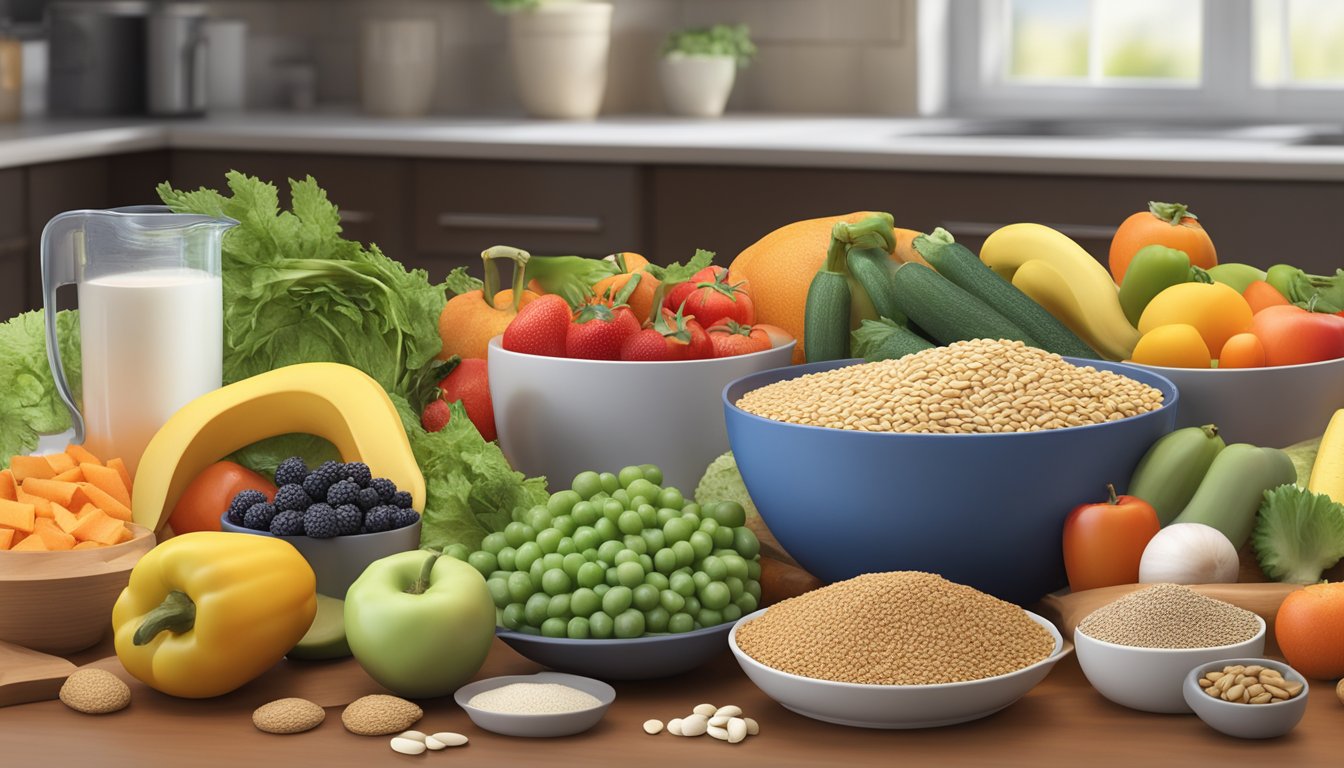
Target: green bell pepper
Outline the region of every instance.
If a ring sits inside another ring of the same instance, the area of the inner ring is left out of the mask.
[[[1160,245],[1149,245],[1139,250],[1133,258],[1120,286],[1119,299],[1127,319],[1136,327],[1145,308],[1152,299],[1164,290],[1172,286],[1189,282],[1213,282],[1206,271],[1191,266],[1190,259],[1185,252]]]
[[[1208,274],[1215,282],[1227,285],[1239,293],[1244,293],[1247,287],[1253,282],[1266,280],[1266,272],[1250,265],[1238,263],[1221,263],[1207,270]]]

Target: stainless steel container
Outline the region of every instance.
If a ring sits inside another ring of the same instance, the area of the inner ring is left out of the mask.
[[[50,5],[51,33],[49,48],[48,109],[53,115],[82,116],[135,115],[146,112],[145,72],[146,38],[146,20],[150,4],[137,0],[61,0]]]
[[[204,114],[206,107],[207,79],[207,60],[205,26],[207,9],[204,4],[188,3],[156,3],[149,14],[147,28],[147,96],[149,113],[160,116],[185,116]]]

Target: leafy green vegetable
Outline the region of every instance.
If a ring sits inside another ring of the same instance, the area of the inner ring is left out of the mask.
[[[1271,267],[1265,279],[1291,302],[1310,311],[1333,313],[1344,311],[1344,269],[1337,269],[1334,275],[1313,275],[1289,265],[1280,264]]]
[[[737,466],[733,453],[729,451],[716,458],[707,468],[696,488],[693,497],[698,503],[702,504],[730,501],[741,504],[749,517],[757,516],[758,512],[748,493]]]
[[[1344,558],[1344,506],[1325,495],[1313,493],[1298,486],[1289,484],[1266,491],[1253,534],[1253,542],[1259,563],[1266,576],[1277,581],[1309,585],[1320,581],[1322,573]]]
[[[449,272],[444,281],[446,289],[456,295],[483,289],[484,285],[483,281],[470,275],[466,267],[460,265]]]
[[[529,256],[526,262],[525,283],[536,281],[546,293],[560,294],[573,307],[581,306],[592,293],[592,286],[599,281],[619,273],[619,267],[612,261],[575,256]]]
[[[876,320],[863,319],[859,328],[851,331],[851,354],[856,357],[861,357],[869,362],[898,358],[925,349],[931,348],[933,345],[907,328],[886,317],[881,317]]]
[[[502,530],[513,518],[513,512],[546,503],[549,497],[545,478],[527,478],[512,469],[496,444],[484,440],[472,424],[460,402],[451,403],[451,419],[441,431],[429,433],[422,428],[418,414],[403,397],[393,395],[393,399],[427,486],[427,498],[422,518],[421,545],[437,549],[460,542],[473,550],[479,548],[482,538],[488,533]]]
[[[11,455],[31,453],[36,447],[39,435],[62,432],[72,426],[69,412],[57,394],[46,352],[44,311],[39,310],[21,314],[0,325],[0,468],[7,467]],[[62,311],[57,314],[57,331],[66,377],[76,401],[80,401],[81,374],[78,312]]]
[[[750,36],[749,28],[743,24],[732,25],[718,24],[711,27],[683,29],[672,33],[667,40],[663,49],[663,54],[676,53],[693,56],[724,56],[734,58],[739,67],[746,67],[758,52]]]
[[[157,189],[162,200],[174,211],[231,217],[240,223],[223,237],[224,343],[224,382],[228,384],[290,364],[319,361],[341,362],[363,370],[389,391],[420,405],[430,399],[437,379],[435,357],[442,348],[436,321],[446,300],[443,286],[431,285],[424,270],[408,270],[376,248],[342,238],[338,211],[312,177],[290,183],[293,211],[280,211],[276,186],[235,171],[227,175],[231,198],[209,189],[179,192],[165,182]]]

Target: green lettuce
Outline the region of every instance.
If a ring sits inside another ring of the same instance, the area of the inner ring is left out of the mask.
[[[0,468],[6,467],[12,455],[30,453],[36,448],[39,435],[63,432],[71,426],[70,414],[58,396],[46,353],[44,311],[38,310],[21,314],[0,325]],[[57,314],[57,331],[66,377],[76,401],[80,401],[81,375],[78,312],[62,311]]]

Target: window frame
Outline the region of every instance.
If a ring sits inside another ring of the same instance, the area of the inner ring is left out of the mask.
[[[1256,83],[1252,0],[1203,0],[1201,80],[1193,85],[1146,83],[1142,80],[1120,81],[1106,85],[1006,82],[1001,77],[1010,0],[950,0],[948,11],[947,112],[957,115],[995,117],[1168,119],[1206,121],[1265,120],[1324,120],[1338,123],[1344,115],[1344,86],[1284,84],[1263,87]]]

